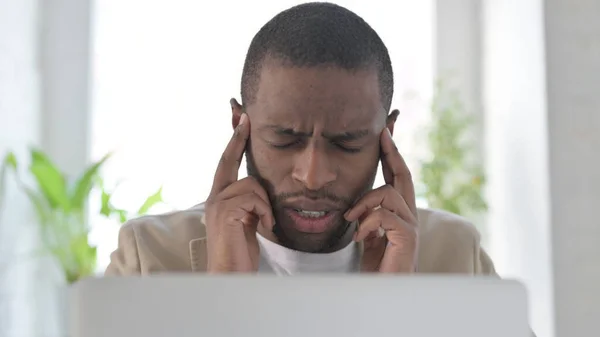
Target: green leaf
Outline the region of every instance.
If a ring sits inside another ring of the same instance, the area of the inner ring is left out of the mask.
[[[105,216],[108,217],[111,215],[112,211],[112,207],[110,203],[110,200],[111,196],[107,191],[103,189],[102,191],[101,200],[101,206],[100,213]]]
[[[50,208],[48,204],[46,199],[39,193],[32,189],[22,184],[21,188],[27,196],[34,207],[38,220],[42,226],[46,224],[49,220],[50,216],[49,217]]]
[[[67,194],[67,187],[65,178],[58,169],[45,154],[38,150],[32,149],[31,152],[31,160],[30,171],[34,176],[41,191],[47,201],[52,208],[60,208],[67,212],[70,208],[70,203]]]
[[[81,278],[78,272],[79,271],[75,271],[68,269],[69,270],[65,270],[65,279],[67,282],[67,284],[73,284],[77,282]]]
[[[18,163],[16,157],[14,153],[10,152],[5,157],[3,162],[3,166],[0,175],[0,182],[2,182],[0,185],[3,185],[3,181],[5,173],[5,168],[11,168],[16,176],[16,180],[19,188],[25,193],[34,207],[38,220],[43,224],[47,222],[48,218],[49,206],[47,201],[44,196],[29,187],[23,183],[19,177],[18,167]]]
[[[5,181],[8,168],[12,168],[15,174],[18,174],[17,169],[17,161],[15,155],[10,151],[5,157],[2,162],[0,168],[0,211],[3,204],[5,195]]]
[[[147,213],[153,206],[163,201],[162,196],[162,188],[163,187],[159,188],[157,192],[147,198],[146,200],[140,208],[137,213],[139,215],[143,215]]]
[[[7,167],[11,168],[16,171],[18,166],[17,164],[17,160],[15,154],[11,152],[9,152],[5,157],[3,162]]]
[[[114,210],[118,213],[120,222],[123,223],[124,223],[128,220],[127,217],[127,212],[124,210]]]
[[[71,242],[71,246],[70,249],[74,256],[75,262],[79,269],[85,271],[89,271],[94,263],[96,256],[96,247],[90,246],[87,235],[85,234],[76,236]]]
[[[70,199],[72,207],[76,209],[83,209],[91,191],[95,183],[98,182],[98,177],[99,171],[102,166],[111,155],[110,153],[105,155],[101,160],[93,164],[88,168],[84,172],[80,178],[77,181]]]
[[[111,217],[111,215],[116,214],[119,218],[119,222],[123,223],[127,221],[127,211],[120,209],[115,208],[110,202],[112,195],[103,189],[101,199],[101,207],[100,214],[101,214],[107,217]]]
[[[72,284],[86,277],[93,275],[96,265],[97,249],[89,244],[87,234],[84,233],[71,238],[69,242],[64,246],[64,250],[59,249],[55,249],[53,253],[61,263],[67,284]]]
[[[96,247],[91,246],[87,238],[89,230],[86,226],[85,214],[83,209],[90,191],[99,182],[97,178],[99,169],[105,158],[87,169],[73,187],[73,198],[70,198],[66,178],[45,154],[33,148],[30,152],[31,160],[29,171],[36,185],[30,187],[22,181],[19,175],[16,157],[10,153],[3,159],[0,171],[0,178],[4,177],[4,173],[10,169],[14,170],[17,185],[28,198],[36,212],[41,243],[35,252],[52,257],[60,265],[67,282],[73,283],[84,277],[93,275],[95,269],[97,257]],[[103,195],[105,203],[109,200]]]

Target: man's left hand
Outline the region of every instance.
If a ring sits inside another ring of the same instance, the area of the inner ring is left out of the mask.
[[[385,128],[381,135],[381,157],[383,173],[386,185],[371,191],[362,197],[345,215],[347,221],[359,221],[359,226],[354,237],[356,242],[364,241],[364,251],[362,261],[361,272],[410,273],[416,271],[417,263],[418,234],[417,230],[418,224],[414,187],[409,169],[394,143],[389,129]]]

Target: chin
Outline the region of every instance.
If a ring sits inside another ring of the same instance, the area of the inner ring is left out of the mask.
[[[348,223],[342,219],[335,221],[335,224],[323,231],[317,232],[303,232],[295,228],[294,221],[287,217],[281,219],[277,219],[273,231],[279,243],[288,248],[299,251],[311,253],[324,253],[329,251],[338,246],[348,228]]]

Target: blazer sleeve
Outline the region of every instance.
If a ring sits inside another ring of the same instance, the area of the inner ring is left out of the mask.
[[[494,266],[494,264],[487,252],[482,248],[477,241],[475,248],[475,267],[474,265],[475,274],[487,275],[494,276],[498,276]]]
[[[118,248],[110,255],[110,262],[105,272],[105,276],[120,276],[137,275],[141,274],[141,265],[139,257],[139,252],[134,227],[132,223],[126,223],[120,228],[118,236]]]

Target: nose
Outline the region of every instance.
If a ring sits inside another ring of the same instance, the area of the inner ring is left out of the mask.
[[[329,157],[324,149],[320,149],[316,144],[308,145],[295,160],[295,166],[292,174],[294,179],[304,184],[305,188],[312,190],[318,190],[336,180],[337,174],[330,157]]]

